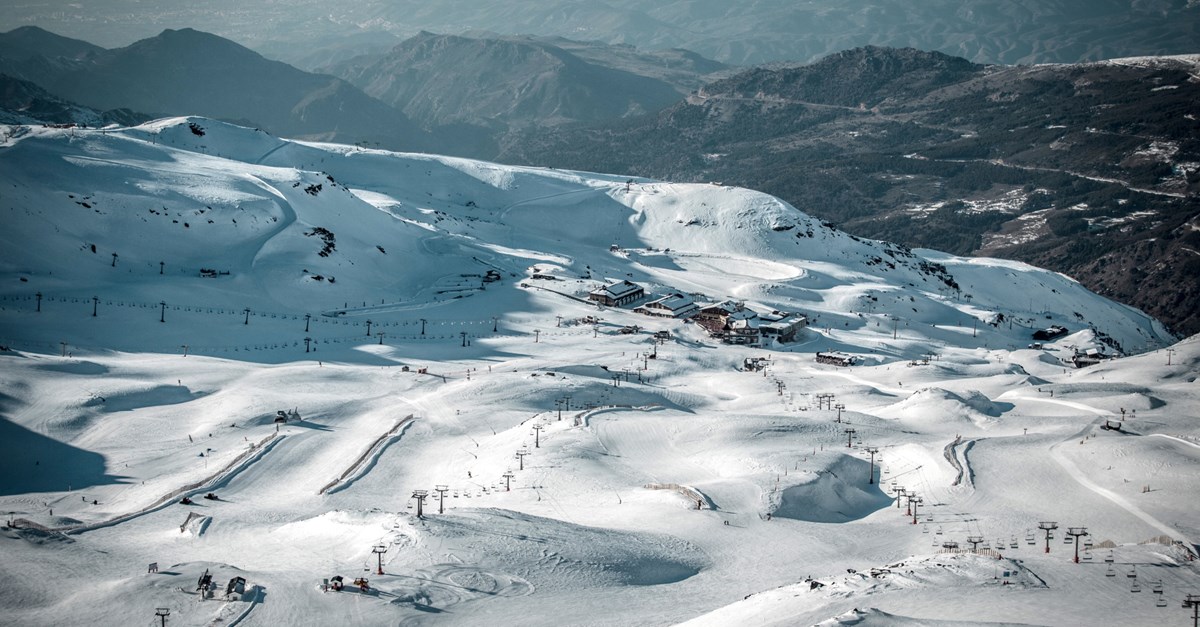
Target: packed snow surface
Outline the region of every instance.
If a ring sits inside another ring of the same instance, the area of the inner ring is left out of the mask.
[[[1200,340],[1178,340],[1143,313],[1092,294],[1068,277],[1013,262],[916,251],[839,232],[775,198],[745,189],[553,170],[286,140],[204,118],[170,118],[134,128],[0,127],[0,515],[0,624],[154,625],[169,610],[168,625],[1074,625],[1183,623],[1185,595],[1200,593],[1196,563]],[[761,314],[795,312],[809,320],[792,341],[729,346],[697,323],[633,313],[634,306],[675,292],[703,306],[734,300]],[[641,299],[615,308],[588,301],[589,291],[624,279],[646,290]],[[1078,370],[1068,360],[1089,348],[1116,357]],[[815,361],[818,350],[855,358],[849,367]],[[1068,334],[1034,344],[1034,330],[1063,325]],[[207,572],[216,589],[197,586]]]

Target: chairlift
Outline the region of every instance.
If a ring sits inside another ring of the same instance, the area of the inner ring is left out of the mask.
[[[935,534],[936,535],[941,535],[943,534],[943,530],[941,526],[940,526],[936,529]]]
[[[1110,564],[1105,574],[1106,577],[1115,577],[1116,573],[1114,568]]]
[[[1128,574],[1127,572],[1127,577],[1132,579],[1136,579],[1137,575],[1136,570],[1136,568],[1131,568],[1131,569]]]
[[[1063,544],[1064,544],[1068,545],[1073,544],[1073,540],[1072,536],[1068,535],[1064,535],[1063,538]]]
[[[1163,594],[1164,589],[1162,581],[1152,583],[1152,592],[1156,594]]]
[[[1130,592],[1133,593],[1138,593],[1142,590],[1140,586],[1136,580],[1135,579],[1131,586]]]
[[[1159,596],[1156,602],[1156,607],[1167,607],[1168,604],[1166,598],[1162,596]]]

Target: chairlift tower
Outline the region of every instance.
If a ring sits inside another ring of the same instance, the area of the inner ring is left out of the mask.
[[[160,617],[160,626],[165,627],[167,618],[170,614],[170,608],[163,608],[159,607],[161,608],[156,608],[156,617]]]
[[[445,495],[448,490],[448,485],[438,485],[434,488],[439,494],[439,515],[444,513],[444,501]]]
[[[923,503],[923,498],[919,496],[914,496],[916,497],[910,499],[912,506],[912,513],[913,519],[911,523],[915,525],[918,524],[918,509],[919,505]]]
[[[982,536],[975,535],[973,536],[968,536],[966,542],[972,545],[972,553],[977,552],[978,545],[984,541]]]
[[[540,424],[535,424],[532,428],[535,433],[535,448],[540,448],[540,432],[544,427]]]
[[[428,490],[414,490],[411,497],[417,500],[417,518],[423,518],[423,507],[424,501],[428,495]]]
[[[1193,611],[1193,627],[1200,627],[1200,595],[1196,594],[1188,594],[1182,605],[1185,608],[1191,607]]]
[[[869,485],[874,485],[874,463],[875,455],[878,454],[879,450],[877,447],[867,447],[866,452],[870,454],[870,468]]]
[[[841,403],[836,403],[833,408],[837,410],[837,417],[836,422],[841,424],[842,420],[842,412],[845,408],[845,404]]]
[[[1039,529],[1044,530],[1045,534],[1045,553],[1050,553],[1049,542],[1052,531],[1058,528],[1057,523],[1052,521],[1039,522]]]
[[[902,486],[898,486],[895,488],[896,498],[896,504],[898,510],[901,502],[905,497],[906,489]]]
[[[525,456],[529,455],[529,451],[526,449],[520,449],[515,454],[519,461],[519,470],[523,470],[523,460]]]
[[[847,435],[847,446],[848,448],[852,447],[852,441],[853,437],[856,432],[857,431],[851,428],[844,431]]]
[[[514,476],[511,470],[508,470],[502,475],[506,482],[506,492],[511,491],[511,480]]]
[[[381,544],[373,547],[372,551],[377,557],[377,570],[375,574],[379,575],[383,575],[384,573],[382,569],[382,555],[387,552],[387,547]]]
[[[1071,527],[1067,529],[1066,534],[1072,536],[1074,539],[1074,562],[1079,564],[1079,538],[1082,536],[1089,536],[1086,527]]]

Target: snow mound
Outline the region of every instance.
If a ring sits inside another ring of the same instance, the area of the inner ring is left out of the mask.
[[[970,390],[961,395],[939,387],[922,388],[902,401],[879,411],[880,415],[899,419],[907,423],[916,424],[931,422],[943,423],[957,421],[970,423],[981,427],[999,417],[1013,408],[1012,404],[995,402],[978,390]]]
[[[807,482],[782,489],[780,501],[774,512],[775,517],[822,523],[840,523],[863,518],[891,503],[891,499],[879,489],[878,484],[868,484],[870,465],[863,460],[843,455]]]
[[[682,624],[694,627],[709,625],[744,624],[895,625],[1004,625],[1009,623],[959,621],[942,622],[889,614],[872,608],[865,611],[858,608],[877,606],[884,600],[918,595],[928,590],[954,591],[963,594],[990,588],[1003,588],[1015,590],[1044,589],[1047,584],[1016,561],[966,553],[948,553],[911,559],[863,571],[850,570],[848,575],[825,578],[810,578],[798,583],[748,596],[743,600]],[[834,608],[855,607],[848,611]]]
[[[708,565],[708,559],[698,548],[684,541],[665,535],[633,533],[584,526],[507,510],[459,510],[455,515],[431,518],[417,530],[417,546],[433,546],[467,538],[498,564],[538,563],[540,567],[526,577],[539,589],[571,589],[620,586],[652,586],[676,583],[700,573]]]
[[[1020,627],[1025,624],[950,620],[940,620],[910,617],[885,612],[876,608],[869,608],[862,610],[856,608],[837,616],[817,623],[814,627],[836,627],[844,625],[851,625],[859,627],[978,627],[982,626],[997,627]]]

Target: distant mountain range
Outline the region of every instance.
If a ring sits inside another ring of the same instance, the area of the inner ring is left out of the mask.
[[[170,30],[120,49],[104,50],[83,42],[75,42],[35,28],[24,28],[0,35],[0,73],[32,82],[58,96],[98,110],[126,108],[157,116],[189,112],[242,123],[292,137],[353,143],[365,141],[400,149],[427,150],[434,146],[429,137],[398,111],[335,77],[305,72],[280,62],[271,61],[244,47],[217,36],[190,29]]]
[[[1067,273],[1098,292],[1142,308],[1185,333],[1200,332],[1200,123],[1193,104],[1200,101],[1198,57],[1117,60],[1092,64],[988,67],[938,53],[868,47],[839,53],[809,66],[750,70],[708,85],[686,101],[654,115],[610,124],[529,135],[500,160],[691,181],[721,181],[767,191],[856,234],[964,254],[982,254],[1014,258]]]
[[[685,94],[706,82],[704,78],[727,67],[682,49],[645,54],[631,47],[583,43],[558,38],[508,37],[483,34],[467,37],[422,33],[403,42],[385,54],[363,55],[320,69],[344,79],[370,95],[398,109],[428,130],[442,126],[469,125],[497,140],[510,129],[602,121],[655,112],[681,100]]]
[[[1192,53],[1200,30],[1200,4],[1192,0],[1042,0],[1035,2],[996,2],[989,0],[852,0],[759,0],[751,3],[722,0],[667,0],[650,3],[633,0],[578,1],[374,0],[332,4],[315,0],[296,0],[285,3],[249,3],[230,0],[196,0],[130,9],[123,3],[22,3],[5,7],[0,29],[34,24],[110,47],[122,46],[167,28],[201,27],[249,46],[270,56],[308,69],[369,51],[381,52],[421,31],[457,34],[476,29],[515,36],[528,33],[635,46],[646,50],[685,48],[726,63],[748,65],[780,61],[809,62],[841,50],[868,45],[936,50],[984,63],[1076,62],[1128,56]]]

